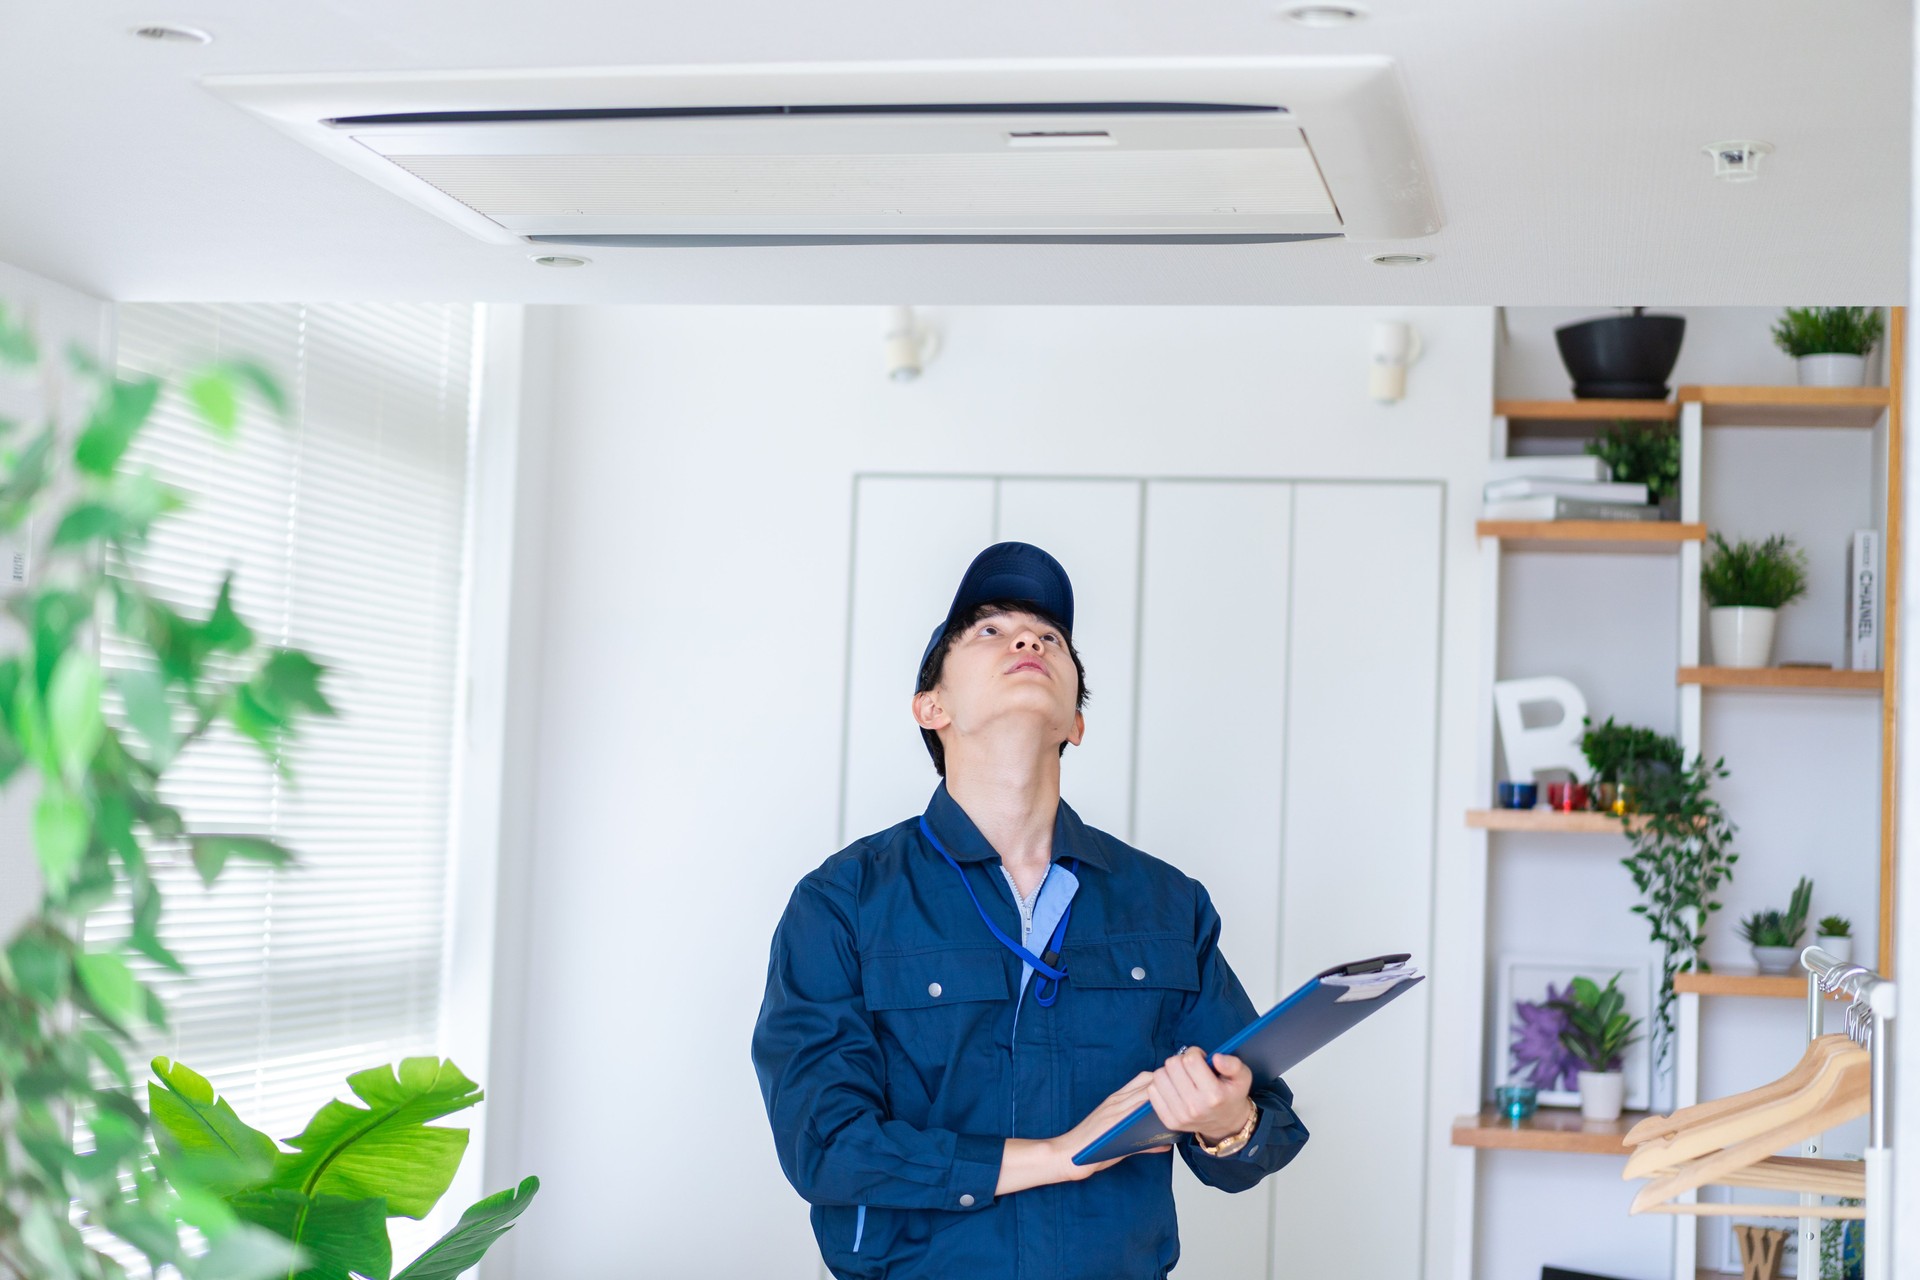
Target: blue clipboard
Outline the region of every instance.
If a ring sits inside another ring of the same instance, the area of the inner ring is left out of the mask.
[[[1277,1080],[1282,1074],[1423,980],[1423,976],[1409,965],[1410,955],[1403,952],[1340,965],[1318,974],[1212,1052],[1233,1054],[1249,1066],[1257,1086]],[[1179,1142],[1186,1135],[1163,1128],[1150,1103],[1143,1104],[1072,1157],[1074,1165],[1092,1164]]]

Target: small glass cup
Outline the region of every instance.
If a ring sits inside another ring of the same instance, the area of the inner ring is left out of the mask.
[[[1589,791],[1585,784],[1570,782],[1554,782],[1547,785],[1547,798],[1549,806],[1555,810],[1565,812],[1584,811],[1589,805]]]
[[[1537,1087],[1531,1084],[1521,1083],[1509,1083],[1497,1087],[1495,1093],[1496,1106],[1509,1121],[1516,1123],[1531,1118],[1537,1107]]]

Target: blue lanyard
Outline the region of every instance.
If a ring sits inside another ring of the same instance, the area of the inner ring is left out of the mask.
[[[1034,954],[999,928],[987,913],[962,867],[933,833],[923,815],[919,820],[920,831],[955,871],[982,920],[995,938],[1041,976],[1035,985],[1036,1002],[1043,1007],[1050,1007],[1057,998],[1060,981],[1066,977],[1066,968],[1055,966],[1071,914],[1071,903],[1063,914],[1050,939],[1044,958]],[[1069,871],[1077,872],[1077,859],[1068,858],[1063,861]]]

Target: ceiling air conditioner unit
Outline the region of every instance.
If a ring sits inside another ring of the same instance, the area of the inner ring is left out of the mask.
[[[1431,235],[1440,221],[1393,62],[1383,57],[1347,57],[627,68],[407,74],[213,76],[206,86],[374,181],[488,241],[520,245],[699,245],[947,242],[1240,243],[1340,237],[1381,240]]]

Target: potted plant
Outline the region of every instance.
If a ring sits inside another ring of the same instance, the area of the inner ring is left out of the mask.
[[[1807,592],[1806,555],[1782,534],[1759,541],[1745,539],[1731,545],[1717,532],[1711,535],[1712,548],[1701,570],[1701,587],[1708,604],[1713,657],[1720,666],[1743,668],[1767,667],[1771,660],[1777,610]]]
[[[1685,332],[1685,317],[1670,315],[1644,315],[1645,307],[1632,307],[1629,314],[1594,319],[1558,328],[1555,336],[1564,363],[1574,382],[1573,393],[1578,398],[1665,400],[1669,390],[1666,381],[1675,366]]]
[[[1619,973],[1615,974],[1603,989],[1590,978],[1576,976],[1567,995],[1553,1004],[1565,1015],[1566,1026],[1560,1035],[1563,1045],[1584,1067],[1578,1074],[1582,1118],[1607,1122],[1618,1119],[1624,1102],[1625,1082],[1621,1067],[1626,1049],[1639,1040],[1640,1019],[1630,1017],[1625,1010],[1625,995],[1618,990]]]
[[[1826,307],[1822,308],[1786,308],[1772,330],[1775,344],[1796,360],[1799,385],[1831,387],[1863,385],[1866,357],[1883,332],[1883,318],[1878,309],[1861,307]]]
[[[1812,892],[1812,882],[1803,876],[1795,888],[1786,912],[1770,909],[1755,912],[1744,919],[1740,927],[1741,936],[1750,944],[1757,968],[1764,974],[1783,975],[1791,972],[1795,965],[1799,944],[1803,936]]]
[[[1660,507],[1662,519],[1678,519],[1680,456],[1679,434],[1674,423],[1616,419],[1595,438],[1586,443],[1585,452],[1606,461],[1614,481],[1643,483],[1647,487],[1649,500]]]
[[[1852,961],[1852,939],[1850,922],[1845,916],[1829,915],[1819,919],[1815,943],[1841,962]]]
[[[1616,725],[1610,717],[1602,724],[1595,727],[1589,718],[1580,744],[1592,774],[1593,808],[1622,816],[1634,808],[1636,787],[1642,775],[1654,771],[1672,774],[1683,766],[1683,750],[1675,739],[1647,728],[1630,725]]]
[[[1736,829],[1711,791],[1714,783],[1729,776],[1723,762],[1697,757],[1677,771],[1645,770],[1636,781],[1634,822],[1621,815],[1632,852],[1623,861],[1643,899],[1630,909],[1647,921],[1652,940],[1663,948],[1662,979],[1657,995],[1654,1023],[1656,1062],[1664,1063],[1673,1043],[1674,977],[1682,971],[1709,971],[1704,955],[1707,918],[1722,907],[1715,894],[1731,879],[1738,854],[1731,848]]]

